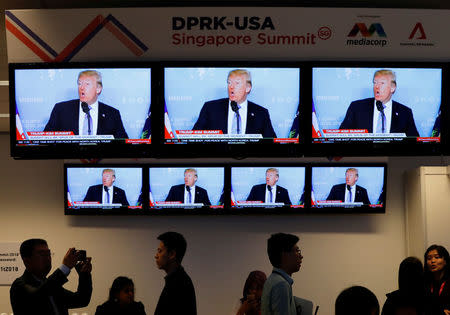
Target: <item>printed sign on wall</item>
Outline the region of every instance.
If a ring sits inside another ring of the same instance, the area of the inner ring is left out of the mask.
[[[11,285],[13,281],[23,273],[25,268],[19,253],[20,243],[0,243],[0,285]]]
[[[390,59],[408,61],[424,60],[447,61],[450,55],[450,45],[444,30],[450,27],[450,10],[352,8],[252,7],[153,7],[149,8],[117,8],[42,10],[5,10],[5,17],[8,52],[8,62],[64,62],[87,61],[135,61],[191,59],[240,60],[285,60],[324,59],[383,60]]]

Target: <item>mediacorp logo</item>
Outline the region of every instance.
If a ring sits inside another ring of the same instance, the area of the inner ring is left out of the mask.
[[[382,25],[379,23],[372,23],[369,27],[364,23],[355,23],[355,24],[346,37],[355,38],[360,34],[363,37],[359,39],[347,39],[346,45],[357,46],[378,46],[383,47],[388,44],[387,36]],[[369,39],[372,37],[379,37],[376,39]]]

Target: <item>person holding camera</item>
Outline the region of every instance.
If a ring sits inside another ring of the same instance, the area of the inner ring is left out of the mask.
[[[23,242],[20,247],[20,254],[26,268],[24,274],[13,282],[10,291],[10,298],[13,311],[15,315],[68,315],[68,309],[84,307],[88,305],[92,296],[91,258],[86,256],[86,252],[70,248],[64,256],[61,266],[54,271],[51,275],[47,277],[52,267],[51,252],[45,240],[41,239],[30,239]],[[78,287],[76,293],[63,288],[63,284],[68,281],[67,277],[74,266],[79,276]]]

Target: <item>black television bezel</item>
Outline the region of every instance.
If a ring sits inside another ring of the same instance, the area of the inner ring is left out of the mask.
[[[154,109],[155,116],[159,115],[157,120],[160,124],[156,130],[159,130],[158,138],[161,142],[162,148],[158,156],[166,158],[183,156],[186,157],[228,157],[240,159],[248,157],[297,157],[303,155],[303,146],[308,140],[305,136],[305,124],[303,123],[304,109],[303,83],[305,79],[303,67],[303,63],[296,61],[209,61],[160,61],[160,72],[158,76],[161,80],[160,98],[157,108]],[[165,143],[164,130],[165,73],[165,68],[189,68],[194,68],[239,68],[296,68],[300,71],[299,96],[300,136],[298,143],[253,143],[238,144],[222,143],[201,143],[175,144]]]
[[[99,208],[79,209],[70,209],[68,206],[68,168],[95,168],[100,169],[113,168],[137,168],[142,170],[142,183],[141,187],[143,192],[148,191],[148,174],[148,170],[146,173],[146,166],[139,164],[119,164],[115,163],[101,164],[84,164],[64,163],[64,214],[67,215],[139,215],[148,214],[148,207],[144,207],[148,202],[148,194],[142,193],[142,208],[132,209],[122,207],[118,209],[105,209],[98,207]]]
[[[442,70],[441,93],[441,121],[448,121],[449,114],[448,104],[448,92],[446,87],[449,82],[448,77],[449,73],[448,68],[448,63],[444,62],[418,62],[388,61],[384,62],[378,61],[371,62],[367,61],[310,61],[305,68],[305,76],[308,76],[304,82],[309,86],[304,86],[306,96],[310,102],[303,107],[308,107],[307,122],[304,123],[309,126],[306,138],[310,140],[305,144],[305,156],[317,157],[318,156],[438,156],[450,151],[448,147],[449,143],[450,128],[445,124],[441,124],[441,134],[439,143],[433,142],[412,142],[378,143],[374,142],[370,143],[364,143],[357,141],[342,143],[313,143],[312,132],[313,72],[313,68],[380,68],[438,68]]]
[[[83,145],[75,143],[69,144],[65,144],[61,143],[49,145],[30,145],[18,146],[16,142],[16,115],[15,70],[40,69],[81,69],[116,68],[120,69],[129,68],[147,68],[151,69],[151,84],[150,88],[151,94],[151,108],[152,112],[157,99],[158,89],[157,78],[154,73],[157,66],[156,62],[71,62],[69,63],[9,63],[9,69],[10,121],[10,134],[11,156],[17,159],[61,159],[84,158],[127,158],[146,157],[151,156],[154,149],[153,140],[151,144],[136,144],[116,143],[116,142],[104,144],[98,143],[94,145]],[[152,136],[153,134],[154,118],[153,111],[151,116],[152,124]]]
[[[309,195],[310,193],[309,202],[309,212],[312,213],[341,214],[348,213],[362,213],[366,214],[375,213],[383,214],[386,213],[387,193],[387,163],[311,163],[310,165],[308,177],[307,181],[309,184]],[[380,207],[363,206],[359,207],[341,207],[335,206],[331,207],[313,208],[311,204],[311,193],[313,184],[312,171],[313,167],[356,167],[354,168],[363,167],[383,167],[384,171],[383,185],[384,197],[384,201],[382,206]]]

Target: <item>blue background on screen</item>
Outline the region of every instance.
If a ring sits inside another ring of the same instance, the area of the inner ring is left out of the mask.
[[[194,125],[205,102],[222,98],[228,98],[227,85],[228,72],[237,68],[165,68],[165,98],[167,109],[173,130],[191,130]],[[247,99],[265,108],[269,111],[270,118],[277,137],[282,138],[288,137],[291,126],[297,112],[299,101],[300,70],[297,68],[293,69],[271,68],[242,68],[250,71],[252,78],[252,89]]]
[[[184,167],[182,168],[150,168],[149,178],[150,182],[150,188],[155,202],[156,201],[165,201],[171,187],[175,185],[184,184],[184,172],[186,168],[192,168],[190,167]],[[208,196],[212,205],[218,205],[224,186],[224,168],[218,167],[196,167],[198,179],[195,185],[201,187],[207,190]]]
[[[316,200],[326,200],[332,187],[337,184],[345,183],[345,172],[350,167],[346,166],[347,167],[312,167],[312,187],[314,194]],[[371,204],[375,204],[377,201],[383,188],[384,178],[384,167],[357,167],[359,176],[356,184],[366,189],[370,200]]]
[[[343,120],[351,101],[373,97],[373,74],[381,68],[313,68],[313,100],[320,129],[337,129]],[[421,137],[431,137],[431,132],[440,107],[441,99],[441,69],[409,69],[387,68],[396,72],[397,80],[397,89],[391,99],[411,108],[417,129]]]
[[[265,177],[266,171],[269,167],[233,167],[232,170],[231,182],[233,191],[236,201],[241,201],[246,200],[253,186],[266,183]],[[284,187],[288,190],[290,199],[293,205],[298,205],[302,194],[304,190],[305,180],[305,167],[274,167],[279,169],[279,178],[277,185]]]
[[[104,168],[67,168],[67,184],[71,195],[72,201],[83,201],[84,198],[90,186],[95,185],[102,184],[102,172]],[[117,168],[112,168],[115,172],[116,178],[114,185],[124,190],[128,201],[131,206],[136,205],[142,188],[142,168]]]
[[[47,123],[55,103],[79,98],[77,83],[78,73],[86,69],[40,69],[24,70],[15,70],[16,102],[24,131],[42,131]],[[151,101],[151,69],[93,69],[88,70],[98,70],[102,75],[103,89],[98,100],[120,111],[123,124],[129,138],[140,138],[141,134]]]

